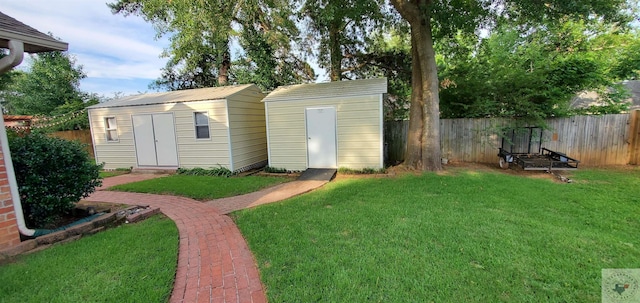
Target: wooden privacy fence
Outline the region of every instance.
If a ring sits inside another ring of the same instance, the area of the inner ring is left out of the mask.
[[[640,164],[640,110],[636,110],[631,114],[630,118],[629,137],[628,141],[630,146],[629,147],[629,164],[636,165]]]
[[[617,114],[597,116],[579,116],[550,119],[546,121],[548,128],[544,130],[542,146],[555,151],[562,152],[581,161],[581,163],[589,166],[637,164],[640,162],[640,111],[636,110],[628,114]],[[498,159],[497,155],[501,142],[501,137],[498,133],[500,128],[507,125],[508,121],[501,119],[440,119],[440,128],[442,157],[454,162],[464,162],[497,163]],[[385,140],[388,164],[396,164],[403,160],[406,147],[406,140],[408,128],[408,121],[392,121],[385,123]]]
[[[93,160],[94,156],[94,150],[92,142],[91,133],[89,129],[85,129],[81,130],[61,131],[50,133],[49,136],[56,137],[68,140],[76,140],[82,143],[87,145],[86,149]]]

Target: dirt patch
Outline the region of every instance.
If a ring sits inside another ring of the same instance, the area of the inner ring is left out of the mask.
[[[118,204],[98,202],[93,202],[82,200],[77,202],[75,208],[70,211],[69,213],[61,215],[52,222],[43,226],[38,227],[44,229],[56,229],[68,225],[92,215],[99,213],[109,213],[117,211],[123,209],[128,206],[123,204]]]
[[[525,170],[518,166],[513,166],[507,169],[500,168],[498,164],[474,163],[457,163],[451,163],[445,166],[444,167],[445,171],[449,171],[453,172],[467,170],[482,171],[512,175],[536,179],[546,179],[561,183],[565,182],[573,177],[573,171],[555,171],[551,173],[545,171],[535,170]]]
[[[518,167],[514,167],[507,169],[500,168],[497,164],[474,163],[450,162],[446,165],[443,165],[443,170],[436,173],[439,175],[454,175],[461,172],[468,171],[473,171],[499,173],[529,178],[542,179],[546,179],[561,183],[567,181],[562,179],[563,178],[571,179],[573,175],[572,171],[558,171],[553,174],[543,171],[528,171]],[[370,178],[391,177],[400,176],[408,174],[419,176],[422,172],[402,165],[398,165],[387,168],[387,174],[357,174],[351,175],[338,173],[335,180],[359,178]]]
[[[275,173],[270,173],[262,171],[259,171],[249,175],[268,177],[282,177],[292,179],[296,179],[302,174],[299,172],[295,172]]]

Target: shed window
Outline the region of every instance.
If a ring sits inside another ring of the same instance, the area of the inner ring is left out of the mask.
[[[107,117],[104,119],[105,125],[106,138],[108,142],[116,142],[118,141],[118,137],[116,121],[115,117]]]
[[[208,139],[210,138],[209,127],[209,120],[207,114],[204,112],[195,112],[194,115],[195,128],[196,136],[197,139]]]

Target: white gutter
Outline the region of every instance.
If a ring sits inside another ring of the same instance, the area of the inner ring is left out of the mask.
[[[13,202],[18,228],[20,233],[26,236],[34,236],[35,230],[27,228],[25,221],[16,179],[9,146],[6,130],[4,126],[4,120],[2,116],[2,108],[0,105],[0,121],[1,125],[0,130],[0,139],[7,177]],[[10,50],[9,55],[0,59],[0,74],[8,71],[21,63],[24,55],[24,46],[23,42],[15,40],[10,40],[8,45]]]

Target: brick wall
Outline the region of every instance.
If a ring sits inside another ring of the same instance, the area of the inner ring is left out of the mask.
[[[20,238],[14,209],[5,165],[4,156],[0,148],[0,250],[12,247],[20,243]]]

